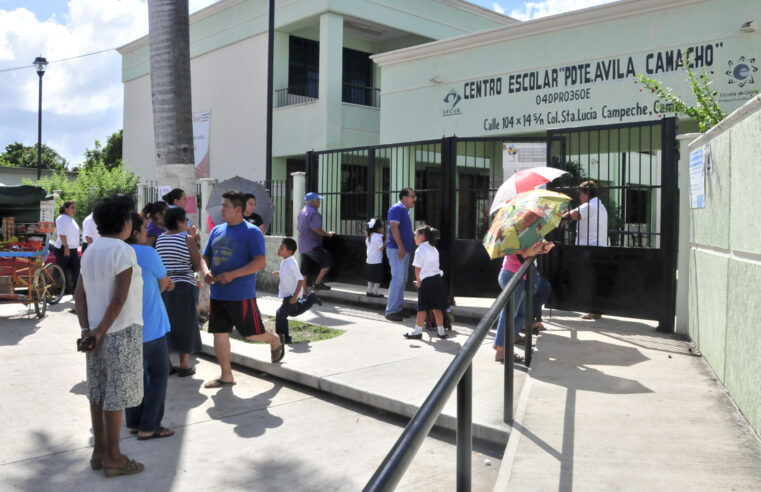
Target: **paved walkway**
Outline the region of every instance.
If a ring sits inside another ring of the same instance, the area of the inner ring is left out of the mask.
[[[405,419],[381,414],[370,408],[338,399],[261,373],[235,368],[236,386],[215,390],[204,390],[201,383],[216,376],[218,365],[200,357],[193,378],[170,377],[164,424],[177,432],[173,437],[141,442],[123,428],[121,446],[123,453],[145,464],[146,470],[139,475],[109,479],[89,468],[92,447],[83,355],[76,352],[74,342],[79,332],[76,316],[68,311],[72,304],[68,299],[50,308],[48,316],[39,321],[19,304],[0,304],[0,367],[2,371],[0,417],[4,423],[0,448],[0,490],[50,491],[195,490],[316,491],[360,491],[403,429]],[[453,490],[455,486],[455,453],[452,435],[434,431],[434,438],[425,440],[420,459],[413,462],[398,490]],[[501,449],[494,447],[474,453],[473,464],[474,490],[490,490],[499,470]]]

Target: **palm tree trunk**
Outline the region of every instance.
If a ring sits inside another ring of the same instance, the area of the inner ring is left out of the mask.
[[[158,184],[184,189],[188,197],[196,197],[192,116],[191,85],[189,42],[189,19],[188,0],[148,0],[149,18],[149,42],[151,83],[155,146]],[[194,223],[198,224],[198,213],[190,214]]]
[[[174,164],[194,164],[190,68],[188,0],[148,0],[151,82],[155,141],[157,165]]]

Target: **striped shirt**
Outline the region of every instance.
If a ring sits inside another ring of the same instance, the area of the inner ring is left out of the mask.
[[[193,271],[190,255],[186,241],[188,236],[187,232],[175,234],[161,233],[156,242],[156,248],[171,280],[175,282],[186,282],[195,285],[195,281]]]

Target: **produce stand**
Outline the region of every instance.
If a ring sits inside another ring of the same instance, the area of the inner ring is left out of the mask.
[[[2,236],[0,236],[0,302],[20,302],[26,305],[34,304],[36,315],[41,318],[45,315],[47,304],[55,304],[61,300],[66,284],[63,270],[57,265],[48,261],[50,233],[54,230],[51,210],[54,211],[54,201],[41,187],[25,186],[0,187],[0,217],[2,217]]]

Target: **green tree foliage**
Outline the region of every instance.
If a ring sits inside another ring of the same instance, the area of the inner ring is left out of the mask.
[[[691,90],[696,100],[694,105],[690,105],[682,98],[674,94],[671,88],[664,88],[662,82],[655,79],[649,79],[642,74],[638,74],[638,81],[660,98],[671,104],[675,113],[687,115],[698,123],[701,132],[705,132],[723,120],[728,115],[720,108],[717,98],[717,92],[709,87],[712,83],[705,68],[697,76],[693,71],[689,62],[686,57],[681,59],[681,66],[687,75]]]
[[[19,142],[15,142],[6,146],[4,151],[0,156],[0,166],[33,168],[37,168],[37,146],[26,146]],[[41,146],[41,164],[42,168],[56,170],[64,170],[68,166],[68,162],[54,150],[43,143]]]
[[[86,168],[81,169],[76,180],[70,181],[65,171],[57,171],[49,177],[42,177],[37,183],[31,180],[23,179],[24,184],[30,184],[39,186],[51,193],[55,190],[60,190],[60,196],[56,201],[56,206],[60,207],[64,200],[74,200],[77,205],[76,220],[81,223],[82,219],[90,213],[98,200],[119,193],[130,197],[134,197],[139,179],[135,174],[125,168],[120,164],[111,168],[106,167],[103,163],[97,162]]]
[[[87,170],[97,164],[101,164],[110,170],[122,165],[122,142],[123,130],[119,130],[108,137],[105,147],[102,147],[100,141],[96,140],[94,150],[86,149],[85,154],[85,160],[80,167]]]

